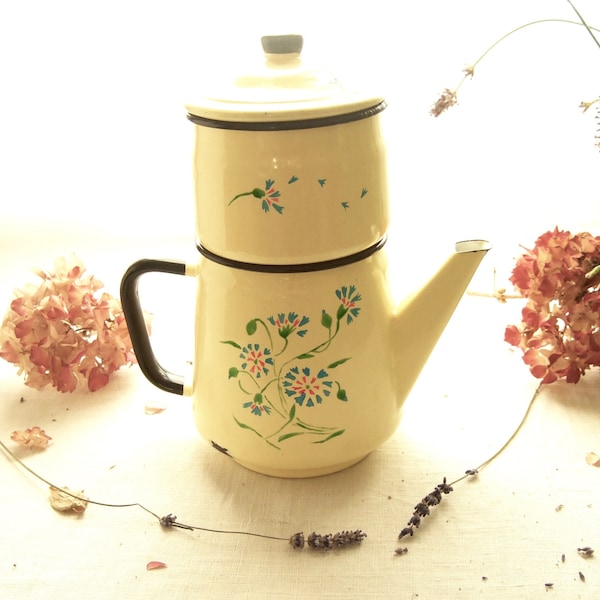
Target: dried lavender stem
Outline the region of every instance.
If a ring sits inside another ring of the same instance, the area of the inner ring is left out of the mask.
[[[593,33],[600,31],[599,29],[589,26],[584,20],[569,0],[567,0],[571,5],[579,17],[581,22],[564,19],[551,18],[532,21],[519,26],[505,34],[497,40],[483,52],[475,62],[463,69],[464,75],[458,84],[453,90],[446,88],[430,112],[433,116],[437,117],[449,108],[457,103],[457,92],[466,80],[473,77],[475,68],[493,49],[511,35],[527,27],[543,23],[562,23],[585,27],[600,47],[600,43]]]
[[[155,517],[160,523],[160,517],[155,513],[139,503],[116,504],[100,502],[83,497],[66,490],[62,487],[53,484],[34,471],[22,461],[0,440],[0,445],[5,452],[23,468],[32,475],[50,487],[53,487],[60,490],[64,494],[77,500],[100,506],[120,508],[138,507]]]
[[[428,494],[415,506],[413,514],[399,534],[397,539],[401,539],[407,536],[413,537],[416,528],[419,528],[423,518],[430,515],[431,508],[440,504],[443,496],[448,494],[453,491],[453,486],[467,477],[471,477],[477,475],[479,471],[487,466],[504,451],[515,438],[521,430],[529,415],[535,400],[538,395],[541,388],[542,384],[540,383],[533,394],[524,415],[517,427],[512,434],[499,450],[476,468],[466,470],[464,475],[448,483],[446,477],[443,478],[443,482],[435,487],[433,491]],[[405,553],[405,549],[397,549],[396,554],[400,555]]]
[[[469,471],[474,471],[477,473],[487,466],[501,454],[512,442],[520,432],[528,418],[536,398],[541,390],[542,384],[540,383],[537,387],[532,396],[525,412],[519,424],[512,434],[499,450],[495,452],[492,456],[482,463],[475,469],[468,470],[464,475],[450,483],[451,486],[472,475]]]
[[[555,18],[535,20],[519,26],[505,34],[497,40],[483,52],[475,62],[471,66],[471,70],[484,59],[494,48],[511,35],[527,27],[544,23],[563,23],[586,27],[592,36],[594,37],[590,30],[599,31],[592,27],[588,27],[583,21],[579,13],[577,13],[582,22],[579,22],[566,19],[557,19]],[[456,92],[468,77],[466,74],[454,90]]]
[[[220,534],[229,534],[250,536],[279,541],[289,541],[295,549],[303,548],[305,542],[303,533],[297,533],[288,538],[247,531],[225,530],[189,525],[177,521],[177,517],[172,514],[161,517],[140,503],[116,504],[96,501],[78,495],[53,484],[33,470],[22,461],[0,440],[0,447],[16,462],[29,473],[50,487],[58,489],[64,494],[77,500],[100,506],[115,508],[121,508],[138,507],[155,517],[161,526],[165,528],[174,527],[187,530],[196,530]],[[313,532],[308,537],[307,544],[310,549],[323,549],[340,548],[344,546],[360,544],[368,535],[360,530],[344,531],[333,534],[320,535]]]

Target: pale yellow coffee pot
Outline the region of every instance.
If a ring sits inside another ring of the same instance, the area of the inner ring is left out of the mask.
[[[264,59],[250,72],[224,80],[186,108],[196,131],[195,156],[197,263],[144,259],[133,264],[122,278],[121,297],[138,362],[146,378],[165,391],[192,396],[194,420],[201,435],[222,453],[256,472],[283,477],[305,477],[329,474],[355,464],[387,440],[398,426],[404,401],[490,244],[481,240],[458,242],[455,252],[423,288],[395,306],[387,277],[386,232],[388,228],[387,168],[380,116],[386,105],[383,98],[349,90],[324,70],[306,68],[301,61],[302,36],[288,35],[263,37]],[[196,277],[195,353],[191,383],[165,370],[157,361],[149,339],[137,290],[140,276],[153,271]]]

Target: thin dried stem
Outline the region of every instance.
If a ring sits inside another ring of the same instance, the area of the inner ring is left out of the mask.
[[[499,288],[496,283],[497,272],[495,267],[493,273],[493,293],[479,292],[471,290],[467,290],[467,294],[471,296],[478,297],[494,298],[501,303],[505,303],[509,299],[521,299],[524,297],[520,294],[507,294],[505,288]]]
[[[574,11],[577,15],[581,22],[581,23],[586,29],[598,47],[600,48],[600,42],[593,33],[592,28],[587,23],[583,17],[575,6],[571,0],[567,0],[570,5]]]
[[[531,398],[525,413],[517,427],[502,447],[475,469],[470,469],[462,476],[450,483],[449,485],[453,485],[474,474],[477,473],[487,466],[501,454],[510,444],[516,437],[519,434],[528,418],[535,400],[539,394],[540,391],[543,384],[539,383]]]
[[[600,30],[586,25],[583,21],[578,13],[582,22],[579,22],[566,19],[543,19],[532,21],[517,27],[505,34],[497,40],[483,52],[475,62],[470,66],[465,75],[455,89],[455,93],[458,90],[467,78],[472,77],[475,67],[497,46],[507,38],[521,30],[531,26],[546,23],[560,23],[586,27],[594,39],[596,39],[591,30],[600,31]]]
[[[0,440],[0,447],[15,461],[23,468],[32,475],[50,487],[53,487],[60,490],[64,494],[77,500],[96,505],[115,508],[121,508],[138,507],[155,517],[160,522],[160,517],[155,513],[141,504],[136,502],[136,503],[117,504],[101,502],[80,496],[72,492],[50,482],[30,468],[22,461]]]
[[[531,398],[526,411],[519,424],[512,434],[500,449],[476,468],[467,470],[464,475],[448,483],[446,477],[444,477],[442,483],[437,485],[433,490],[421,499],[414,508],[414,512],[403,529],[399,532],[398,539],[402,539],[408,536],[412,537],[421,524],[422,519],[430,515],[432,509],[440,504],[443,497],[453,491],[453,486],[468,477],[472,477],[478,474],[480,470],[486,467],[504,451],[515,438],[521,430],[529,415],[534,402],[543,384],[539,384]],[[394,552],[398,555],[402,555],[407,552],[407,548],[399,548]]]
[[[521,30],[531,26],[546,23],[561,23],[585,27],[598,45],[600,44],[593,32],[600,32],[600,30],[587,24],[582,17],[569,0],[567,0],[573,7],[581,22],[564,19],[550,18],[552,19],[541,19],[529,22],[519,26],[513,29],[498,39],[483,52],[475,62],[463,69],[464,74],[458,84],[454,89],[446,88],[440,97],[436,102],[430,111],[430,114],[436,117],[440,115],[449,108],[457,103],[457,93],[465,81],[473,78],[475,72],[475,68],[493,49],[506,39]]]
[[[304,534],[300,531],[289,538],[247,531],[235,530],[224,530],[190,525],[177,521],[177,517],[171,514],[161,517],[143,505],[136,502],[132,503],[118,504],[96,501],[79,495],[53,484],[33,470],[22,461],[0,440],[0,446],[10,457],[30,474],[50,487],[58,489],[63,494],[80,501],[95,505],[114,508],[121,508],[138,507],[156,518],[160,525],[165,528],[173,527],[190,531],[197,530],[212,533],[250,536],[279,541],[288,541],[294,549],[302,549],[305,544]],[[333,534],[320,535],[314,532],[308,536],[307,545],[311,550],[326,550],[360,544],[367,535],[361,529],[349,531],[344,531]]]

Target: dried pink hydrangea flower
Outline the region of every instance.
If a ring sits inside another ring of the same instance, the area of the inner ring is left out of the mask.
[[[600,238],[587,233],[573,234],[555,229],[538,237],[532,250],[528,250],[519,258],[513,271],[510,280],[528,301],[522,312],[522,322],[518,325],[511,325],[506,328],[505,341],[523,350],[523,359],[533,375],[544,383],[551,383],[562,378],[571,383],[576,383],[588,368],[600,365],[600,257]]]
[[[0,357],[18,366],[18,373],[25,375],[25,384],[38,390],[50,385],[60,392],[71,392],[85,385],[91,391],[96,391],[106,386],[112,373],[125,365],[134,364],[135,358],[120,300],[107,293],[97,293],[104,285],[92,275],[84,275],[86,269],[78,257],[72,255],[68,258],[59,257],[54,263],[54,272],[35,271],[42,281],[39,285],[29,284],[21,290],[17,290],[0,328]]]

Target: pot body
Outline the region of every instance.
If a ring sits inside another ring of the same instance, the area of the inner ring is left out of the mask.
[[[351,254],[372,245],[385,235],[389,219],[385,147],[382,138],[381,113],[384,103],[370,111],[364,111],[354,120],[335,124],[336,118],[264,125],[275,130],[250,130],[255,124],[220,123],[189,116],[196,124],[194,163],[196,199],[196,238],[208,249],[227,258],[258,264],[294,264],[321,261]]]
[[[287,477],[306,477],[331,473],[356,463],[384,442],[396,429],[400,417],[401,401],[394,396],[393,359],[389,338],[392,301],[388,294],[385,253],[381,250],[367,259],[342,267],[307,273],[259,273],[227,267],[203,258],[197,268],[196,352],[191,392],[195,423],[201,435],[244,466],[265,474]]]
[[[242,75],[188,107],[188,117],[195,125],[194,175],[197,246],[203,256],[196,265],[145,259],[131,266],[123,279],[120,294],[139,365],[149,380],[166,391],[192,394],[195,423],[202,437],[246,467],[265,474],[289,477],[315,476],[337,471],[362,459],[391,435],[399,422],[401,401],[395,397],[393,360],[389,337],[392,308],[386,277],[386,258],[382,248],[389,222],[386,159],[381,115],[386,105],[381,97],[347,91],[336,79],[320,70],[307,69],[301,64],[299,36],[264,37],[265,64],[252,75]],[[166,372],[154,358],[137,295],[137,278],[150,270],[196,276],[198,285],[195,325],[195,350],[192,385],[184,386],[182,377]]]

